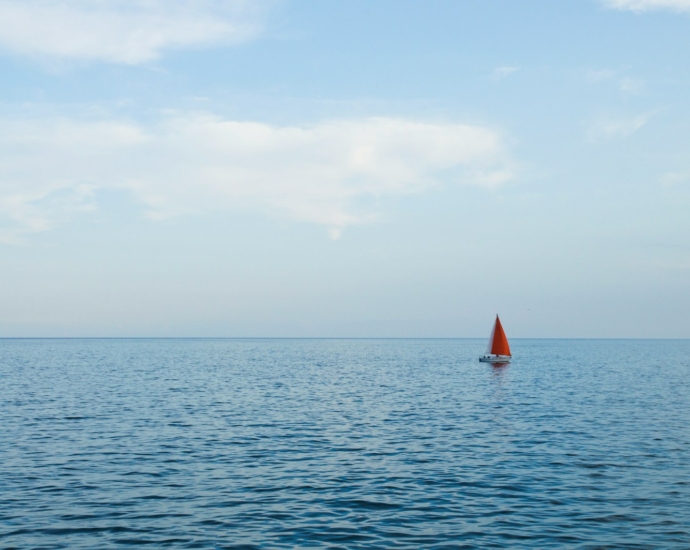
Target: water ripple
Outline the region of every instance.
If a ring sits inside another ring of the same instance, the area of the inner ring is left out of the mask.
[[[319,548],[690,548],[690,341],[514,341],[515,362],[496,369],[476,362],[484,342],[469,340],[0,340],[0,490],[0,548],[82,549],[119,547],[238,549],[314,547]]]

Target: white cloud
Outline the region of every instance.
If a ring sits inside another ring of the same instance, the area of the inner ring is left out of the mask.
[[[651,112],[634,116],[618,118],[603,118],[598,120],[591,124],[588,133],[588,141],[595,142],[617,138],[624,138],[631,135],[646,125],[656,112]]]
[[[22,233],[44,230],[73,213],[75,209],[94,208],[94,194],[101,189],[121,189],[131,191],[145,206],[148,215],[154,219],[213,210],[251,209],[326,226],[335,237],[344,227],[376,220],[382,199],[423,191],[442,182],[496,186],[512,177],[500,136],[495,131],[480,126],[424,122],[391,118],[325,121],[311,126],[275,126],[263,123],[226,120],[207,114],[171,115],[154,128],[113,121],[87,122],[64,119],[41,121],[6,121],[0,125],[0,214],[11,224],[3,239],[7,241]]]
[[[657,10],[690,11],[690,0],[602,0],[607,7],[620,10],[627,10],[635,12],[641,12]]]
[[[0,0],[0,48],[26,55],[41,57],[107,61],[115,63],[138,64],[157,59],[165,49],[206,46],[221,43],[232,43],[247,40],[258,32],[259,3],[245,0],[90,0]]]

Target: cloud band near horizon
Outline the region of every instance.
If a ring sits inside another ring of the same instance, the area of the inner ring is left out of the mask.
[[[9,243],[28,233],[44,231],[82,211],[97,209],[95,194],[104,188],[130,191],[153,220],[212,211],[248,210],[326,226],[334,238],[346,227],[379,220],[385,199],[417,193],[442,184],[455,183],[495,186],[512,178],[512,170],[502,135],[493,129],[475,125],[423,122],[398,118],[375,118],[325,121],[309,126],[277,126],[256,122],[226,120],[210,114],[197,113],[170,115],[150,129],[134,123],[109,120],[83,121],[63,118],[3,121],[0,136],[0,215],[5,218],[3,240]]]

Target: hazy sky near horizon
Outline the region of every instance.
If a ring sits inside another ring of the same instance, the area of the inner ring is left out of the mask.
[[[273,0],[0,0],[0,336],[164,336],[487,337],[495,312],[500,314],[509,337],[690,337],[690,0],[357,0],[339,1]]]

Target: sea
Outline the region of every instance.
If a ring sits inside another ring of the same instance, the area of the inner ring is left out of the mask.
[[[690,340],[511,340],[514,362],[500,368],[478,362],[486,341],[467,339],[5,339],[0,340],[0,549],[186,548],[223,549],[323,548],[334,549],[446,549],[475,548],[690,549]]]

